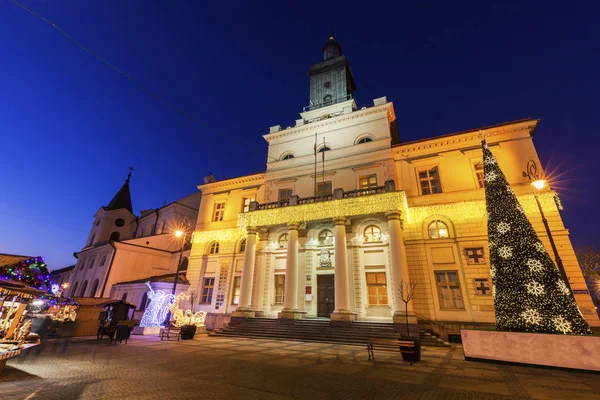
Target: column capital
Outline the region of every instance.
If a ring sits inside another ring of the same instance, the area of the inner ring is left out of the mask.
[[[246,228],[247,234],[254,234],[258,233],[258,228],[253,226],[249,226],[247,227]]]
[[[300,223],[294,222],[289,222],[287,225],[288,229],[291,230],[298,230],[300,225]]]
[[[336,226],[337,225],[345,225],[346,223],[347,218],[345,217],[334,217],[333,220]]]
[[[401,211],[390,211],[385,213],[386,216],[388,221],[397,219],[401,221],[402,223],[401,214],[402,214]]]

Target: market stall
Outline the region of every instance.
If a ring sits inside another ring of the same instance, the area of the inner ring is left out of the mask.
[[[50,295],[46,295],[32,301],[28,306],[26,317],[32,319],[32,331],[44,338],[55,337],[71,337],[73,329],[78,312],[78,305],[73,299],[57,297]]]
[[[20,282],[11,280],[0,280],[0,373],[2,372],[7,360],[20,354],[22,350],[33,346],[39,343],[39,336],[31,332],[32,323],[30,319],[24,317],[28,305],[37,297],[43,296],[45,293],[40,290],[32,288]]]

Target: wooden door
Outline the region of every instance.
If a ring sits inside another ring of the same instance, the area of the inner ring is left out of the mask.
[[[318,317],[329,317],[335,308],[334,295],[335,297],[334,282],[334,274],[328,275],[317,275],[317,290],[318,312]]]

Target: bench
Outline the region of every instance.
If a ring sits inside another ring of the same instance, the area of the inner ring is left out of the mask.
[[[173,337],[175,337],[179,342],[181,335],[181,331],[179,327],[169,326],[170,327],[165,327],[161,329],[160,334],[161,338],[161,342],[166,336],[166,340],[170,340],[172,336]]]
[[[369,356],[369,361],[375,361],[374,350],[394,352],[398,351],[402,354],[415,354],[418,350],[413,341],[398,339],[373,339],[373,338],[368,341],[367,348]],[[411,361],[411,365],[413,365],[414,361]]]

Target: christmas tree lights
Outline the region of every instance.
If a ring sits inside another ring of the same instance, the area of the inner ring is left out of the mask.
[[[149,282],[146,283],[148,289],[147,296],[150,301],[143,314],[139,327],[154,327],[163,325],[171,305],[175,301],[175,296],[171,294],[166,294],[161,290],[154,291]]]
[[[492,280],[497,330],[508,331],[520,331],[569,334],[580,334],[591,333],[590,329],[580,312],[573,296],[526,216],[526,211],[520,204],[484,140],[482,144],[483,150],[485,190]]]

